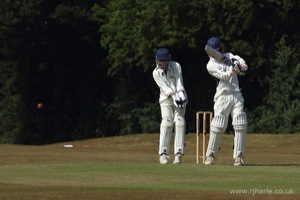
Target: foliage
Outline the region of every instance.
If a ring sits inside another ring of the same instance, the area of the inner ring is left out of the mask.
[[[274,1],[264,2],[216,0],[211,1],[176,1],[177,3],[166,1],[153,2],[127,1],[110,2],[106,8],[106,21],[101,26],[100,31],[102,35],[100,44],[110,52],[108,58],[110,62],[109,74],[119,79],[123,79],[124,74],[128,74],[136,70],[136,66],[143,66],[146,71],[151,70],[152,65],[149,61],[154,62],[151,58],[155,52],[150,52],[162,46],[170,47],[174,59],[182,61],[184,75],[194,82],[191,84],[190,80],[186,86],[190,98],[187,115],[187,121],[193,121],[195,110],[211,110],[212,103],[206,103],[212,100],[214,90],[203,90],[203,82],[213,88],[215,83],[209,79],[205,70],[205,55],[202,49],[196,47],[205,45],[206,39],[213,35],[217,35],[223,39],[226,49],[245,58],[250,67],[249,75],[240,80],[246,101],[246,109],[249,113],[251,121],[251,111],[255,110],[257,106],[263,103],[261,99],[268,91],[268,87],[260,87],[268,85],[268,80],[260,75],[270,72],[269,55],[273,53],[274,49],[271,44],[276,42],[283,33],[289,34],[287,40],[291,40],[296,35],[289,31],[294,28],[291,21],[300,5],[292,1]],[[130,119],[133,114],[127,115],[119,121],[127,121],[124,119]],[[193,131],[193,124],[188,125],[188,130]],[[125,113],[133,112],[131,106]],[[135,125],[126,122],[127,126],[135,127]],[[121,108],[123,104],[116,103]],[[196,58],[201,57],[200,63]],[[193,51],[202,51],[197,54]],[[274,20],[275,15],[279,20]],[[123,106],[128,108],[128,104]],[[255,22],[259,19],[260,23]]]
[[[278,133],[289,132],[299,132],[299,103],[297,99],[299,95],[299,51],[297,47],[300,36],[297,25],[300,14],[300,2],[290,0],[247,1],[211,0],[138,1],[126,0],[81,0],[30,0],[26,1],[14,0],[2,0],[0,4],[0,110],[0,143],[44,144],[58,141],[75,140],[96,137],[124,134],[159,131],[160,115],[158,100],[159,90],[152,77],[152,71],[155,66],[154,58],[156,50],[161,47],[169,47],[173,59],[181,64],[183,70],[184,82],[189,98],[186,115],[187,132],[195,132],[195,112],[201,110],[212,110],[215,81],[207,72],[206,65],[208,58],[204,51],[204,47],[208,38],[214,35],[222,38],[226,50],[239,55],[245,59],[250,67],[248,75],[241,77],[240,82],[250,123],[249,131]],[[44,105],[44,109],[38,110],[35,105],[41,101]]]
[[[182,46],[187,44],[191,47],[196,47],[197,44],[193,36],[199,31],[201,27],[195,26],[194,23],[200,12],[196,12],[196,9],[201,8],[194,2],[189,2],[180,0],[175,4],[171,1],[166,0],[158,1],[134,1],[123,0],[119,1],[110,1],[105,11],[98,7],[94,8],[95,12],[102,16],[104,11],[106,21],[102,23],[100,28],[101,36],[101,45],[108,50],[109,56],[110,66],[108,71],[109,75],[115,75],[124,69],[127,73],[136,66],[141,67],[146,71],[152,68],[153,56],[155,49],[165,46],[171,47],[177,45]],[[187,9],[190,12],[186,13]]]
[[[19,118],[17,122],[22,129],[18,130],[18,134],[13,135],[9,133],[13,128],[8,129],[6,134],[12,135],[11,140],[17,143],[43,144],[58,141],[81,139],[100,136],[98,131],[104,120],[104,106],[107,98],[104,93],[109,90],[109,78],[105,76],[106,70],[103,60],[105,53],[98,45],[99,38],[97,24],[92,18],[91,8],[95,1],[85,1],[84,3],[72,1],[31,1],[12,3],[5,1],[4,21],[7,23],[2,26],[1,36],[5,45],[1,50],[4,60],[16,62],[15,72],[17,78],[14,83],[16,87],[21,104],[16,102],[15,106],[19,107],[18,112],[16,110],[10,113],[18,113]],[[44,103],[44,109],[38,110],[36,106],[38,102]]]
[[[292,58],[295,54],[294,55],[295,50],[285,44],[286,42],[285,40],[286,36],[283,36],[280,41],[276,44],[276,48],[272,63],[273,67],[270,71],[269,76],[266,77],[268,81],[269,85],[269,93],[265,96],[264,100],[264,104],[257,109],[254,120],[258,120],[251,126],[253,132],[262,132],[283,133],[294,133],[299,131],[300,126],[300,122],[299,118],[300,114],[300,102],[299,98],[300,91],[299,87],[300,69],[300,63],[293,62]]]
[[[18,111],[19,106],[21,103],[20,95],[17,90],[15,86],[16,76],[15,63],[0,62],[0,111],[1,109],[0,115],[0,119],[2,119],[0,122],[0,143],[12,143],[18,132],[20,132],[22,124],[20,122],[20,117]]]

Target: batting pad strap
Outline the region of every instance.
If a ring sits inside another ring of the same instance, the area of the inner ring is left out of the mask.
[[[242,113],[238,113],[234,115],[233,120],[233,125],[235,130],[243,130],[247,129],[247,116],[245,112],[240,112]]]
[[[226,130],[227,126],[227,120],[226,116],[220,114],[215,116],[214,117],[211,124],[211,130],[218,133],[222,133]]]

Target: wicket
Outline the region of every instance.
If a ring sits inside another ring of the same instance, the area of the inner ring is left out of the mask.
[[[200,148],[199,150],[200,142],[200,138],[201,123],[202,125],[202,160],[203,164],[205,162],[206,146],[206,133],[210,131],[212,118],[213,118],[213,112],[207,111],[198,111],[196,114],[196,163],[199,164],[199,158],[200,158],[199,154]],[[209,121],[207,123],[207,117],[209,117]],[[201,121],[201,117],[202,119],[202,124]],[[207,129],[207,125],[209,125],[208,127]]]

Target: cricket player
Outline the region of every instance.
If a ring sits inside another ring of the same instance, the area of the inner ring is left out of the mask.
[[[186,92],[183,83],[182,70],[180,64],[174,61],[171,61],[171,56],[168,49],[164,48],[159,48],[156,54],[156,67],[153,71],[153,77],[160,90],[160,95],[159,100],[161,111],[161,115],[162,119],[160,127],[159,150],[159,160],[161,164],[167,164],[169,157],[169,152],[170,140],[173,129],[175,123],[175,131],[174,152],[175,156],[173,164],[180,164],[184,153],[185,141],[185,127],[186,129],[185,117],[186,105],[188,101]]]
[[[207,45],[221,53],[227,58],[227,63],[217,61],[217,60],[211,57],[207,65],[207,69],[210,75],[212,75],[218,82],[215,95],[214,96],[214,116],[211,123],[211,128],[209,141],[206,154],[205,165],[211,165],[217,157],[218,152],[222,135],[226,131],[229,114],[232,118],[232,123],[234,130],[234,148],[233,152],[234,166],[239,166],[243,165],[245,152],[247,125],[247,116],[244,110],[244,100],[239,85],[238,77],[246,74],[248,67],[243,59],[240,57],[231,53],[227,53],[223,54],[223,48],[221,40],[217,37],[213,37],[208,40]]]

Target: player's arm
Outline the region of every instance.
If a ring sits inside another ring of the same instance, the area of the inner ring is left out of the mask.
[[[182,70],[180,64],[178,63],[176,63],[176,70],[177,68],[176,77],[176,82],[177,92],[183,91],[184,92],[185,90],[183,82]]]
[[[232,77],[236,75],[237,75],[232,66],[228,65],[223,65],[224,69],[223,67],[222,69],[210,62],[207,65],[207,69],[210,74],[220,80],[228,80]]]
[[[157,68],[153,71],[153,77],[156,83],[161,90],[161,92],[163,92],[167,97],[172,96],[170,95],[174,94],[174,92],[171,87],[167,84],[166,79],[166,75],[164,71]]]
[[[237,64],[239,68],[240,72],[239,71],[238,75],[242,76],[246,74],[248,70],[248,66],[245,61],[244,59],[237,55],[232,55],[231,60]]]
[[[184,87],[183,82],[182,70],[180,64],[178,63],[176,63],[176,67],[177,71],[176,76],[176,84],[177,90],[175,96],[174,95],[173,100],[177,103],[178,107],[184,107],[188,103],[187,94]]]
[[[235,74],[240,75],[245,75],[248,69],[248,67],[243,59],[236,55],[235,57],[232,53],[227,53],[223,54],[209,46],[210,45],[206,45],[205,48],[206,53],[211,57],[215,59],[220,62],[224,63],[226,65],[232,66],[232,70]],[[226,80],[225,78],[224,80]]]

